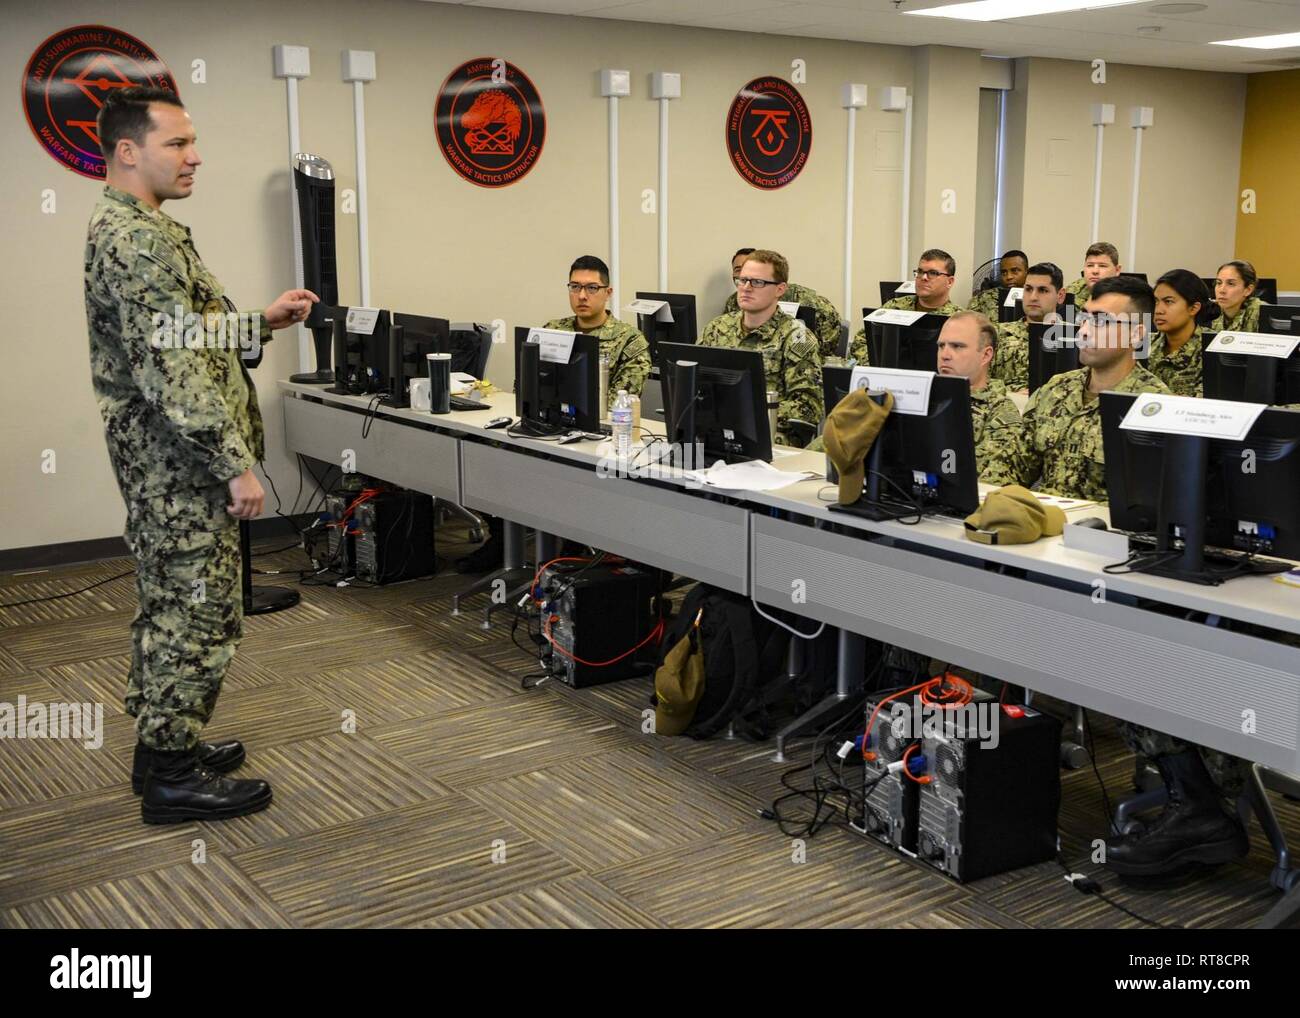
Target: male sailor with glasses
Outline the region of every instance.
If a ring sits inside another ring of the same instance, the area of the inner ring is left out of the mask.
[[[958,313],[963,309],[949,298],[955,280],[956,262],[949,253],[939,249],[928,249],[922,253],[913,274],[916,292],[895,297],[882,305],[883,309],[896,309],[948,316]],[[850,355],[860,364],[868,364],[866,332],[865,325],[856,332],[850,347]]]
[[[748,255],[734,281],[737,291],[738,310],[715,317],[705,328],[699,340],[700,345],[755,350],[763,353],[766,386],[777,393],[778,400],[776,441],[786,445],[803,445],[790,426],[791,421],[819,422],[823,415],[821,361],[816,337],[799,321],[783,313],[778,305],[787,289],[788,263],[781,254],[767,250],[755,250]]]
[[[620,389],[640,396],[651,367],[648,342],[642,333],[634,326],[620,320],[605,307],[612,294],[607,264],[598,257],[587,255],[576,258],[570,269],[567,287],[572,316],[547,322],[545,328],[596,335],[600,339],[600,351],[609,357],[608,402],[610,406]]]

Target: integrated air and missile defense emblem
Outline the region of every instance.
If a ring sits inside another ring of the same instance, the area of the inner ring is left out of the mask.
[[[151,48],[126,32],[100,25],[82,25],[60,31],[40,44],[27,63],[22,80],[24,110],[31,130],[43,148],[58,162],[79,174],[99,181],[105,178],[105,166],[96,125],[99,110],[113,90],[135,86],[151,86],[178,92],[176,83],[166,65]]]
[[[731,104],[726,121],[726,143],[733,168],[751,185],[765,190],[782,187],[791,182],[806,166],[811,151],[812,133],[810,112],[800,93],[792,85],[780,78],[765,77],[752,80],[743,87]]]
[[[435,125],[439,148],[455,172],[473,184],[486,187],[502,187],[516,182],[537,163],[545,139],[545,113],[539,94],[530,79],[514,65],[501,59],[479,58],[463,64],[451,73],[438,92],[435,108]]]

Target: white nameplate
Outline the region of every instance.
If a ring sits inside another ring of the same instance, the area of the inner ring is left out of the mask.
[[[909,311],[901,309],[880,308],[867,315],[864,320],[899,325],[911,325],[924,316],[926,312],[920,311]]]
[[[1120,425],[1121,429],[1177,435],[1225,439],[1239,441],[1243,439],[1266,406],[1259,404],[1148,393],[1138,395]]]
[[[889,391],[894,395],[893,412],[902,414],[924,416],[928,414],[930,389],[935,376],[933,372],[898,369],[874,368],[867,365],[853,368],[850,381],[850,391],[864,388]]]
[[[639,298],[629,303],[625,308],[637,315],[653,316],[657,321],[670,323],[674,321],[669,304],[665,301],[643,298]]]
[[[913,294],[916,292],[914,280],[909,280],[901,283],[899,287],[895,290],[895,294]]]
[[[349,307],[346,314],[345,325],[347,333],[363,335],[372,335],[374,331],[380,311],[376,308]]]
[[[528,342],[537,342],[540,346],[539,356],[541,361],[568,364],[576,336],[575,332],[540,328],[536,328],[529,332]]]
[[[1215,352],[1228,352],[1255,355],[1267,356],[1283,359],[1289,358],[1300,343],[1300,337],[1246,332],[1219,332],[1205,349]]]
[[[800,302],[784,301],[778,301],[778,306],[782,312],[792,318],[796,317],[800,307]]]
[[[1004,306],[1009,307],[1013,307],[1017,301],[1022,301],[1024,291],[1023,287],[1010,287],[1006,300],[1004,302]]]

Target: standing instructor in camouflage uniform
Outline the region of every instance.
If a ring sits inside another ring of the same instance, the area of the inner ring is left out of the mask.
[[[223,778],[244,761],[240,742],[202,743],[199,735],[213,712],[224,675],[241,635],[242,607],[238,521],[261,513],[265,494],[252,468],[263,456],[263,432],[255,392],[240,353],[270,339],[270,331],[303,321],[317,296],[306,290],[287,290],[263,313],[236,314],[196,251],[189,230],[159,210],[164,200],[188,198],[200,160],[192,121],[176,95],[161,89],[129,88],[111,94],[98,115],[98,131],[107,166],[107,184],[90,220],[85,261],[85,290],[93,384],[105,425],[109,455],[127,510],[126,541],[137,560],[138,612],[132,624],[133,650],[125,704],[138,730],[132,784],[143,795],[142,816],[147,824],[230,818],[266,808],[272,797],[267,782]]]

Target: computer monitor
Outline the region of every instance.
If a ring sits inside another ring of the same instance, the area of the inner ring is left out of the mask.
[[[1028,387],[1031,393],[1035,391],[1053,376],[1079,367],[1078,350],[1075,339],[1075,327],[1067,321],[1060,321],[1053,332],[1053,324],[1028,322],[1028,350],[1029,354]]]
[[[1282,571],[1287,565],[1239,556],[1243,553],[1300,558],[1300,411],[1264,409],[1243,441],[1120,429],[1120,424],[1138,395],[1106,392],[1099,395],[1110,516],[1113,527],[1143,537],[1152,550],[1140,552],[1130,569],[1214,585],[1234,576]],[[1237,556],[1226,555],[1214,549],[1236,550]]]
[[[636,298],[666,302],[673,318],[673,322],[663,322],[650,315],[637,314],[638,328],[647,339],[652,363],[658,363],[657,348],[659,343],[694,344],[698,337],[696,313],[696,299],[694,294],[664,293],[636,291]]]
[[[937,363],[937,337],[948,317],[927,313],[908,326],[876,321],[865,321],[873,309],[864,308],[863,315],[866,332],[869,363],[873,366],[914,370],[934,371]]]
[[[1120,276],[1138,279],[1145,283],[1149,281],[1146,273],[1138,272],[1121,272]]]
[[[931,383],[928,412],[925,416],[890,413],[868,455],[862,500],[851,506],[832,505],[830,509],[879,520],[908,516],[922,511],[967,516],[979,507],[978,476],[968,380],[960,377],[935,375]],[[853,367],[827,366],[822,368],[825,406],[828,414],[849,393]]]
[[[1260,309],[1259,326],[1259,332],[1268,334],[1300,335],[1300,307],[1284,305],[1262,304]]]
[[[567,362],[562,363],[541,359],[541,343],[529,339],[540,330],[518,326],[515,331],[516,353],[516,413],[520,419],[519,431],[542,437],[558,435],[570,430],[599,433],[600,429],[599,380],[599,337],[573,332],[574,340]]]
[[[1024,317],[1023,300],[1019,298],[1009,304],[1007,302],[1010,292],[1010,288],[1004,287],[998,287],[998,299],[996,323],[1006,323],[1018,321]]]
[[[389,349],[391,316],[389,311],[380,309],[377,315],[373,331],[369,334],[357,334],[361,350],[360,370],[358,380],[361,392],[369,394],[384,394],[389,392]]]
[[[389,371],[387,388],[392,406],[405,407],[410,405],[409,385],[412,379],[428,376],[427,355],[431,353],[450,353],[450,325],[447,319],[392,312],[389,333],[389,347],[385,358]]]
[[[1300,346],[1286,359],[1262,355],[1250,355],[1223,350],[1213,351],[1204,348],[1209,344],[1212,333],[1205,333],[1203,338],[1203,394],[1205,398],[1277,405],[1300,404]]]
[[[690,450],[688,456],[693,457],[697,446],[702,446],[706,464],[693,463],[698,467],[721,459],[729,463],[772,459],[772,436],[768,417],[765,370],[761,351],[671,343],[662,343],[659,350],[667,440],[679,450]]]
[[[810,305],[801,304],[797,307],[795,318],[803,323],[810,336],[816,337],[817,333],[816,328],[816,309]]]
[[[898,296],[897,290],[903,285],[902,281],[879,281],[881,304],[884,304]]]

